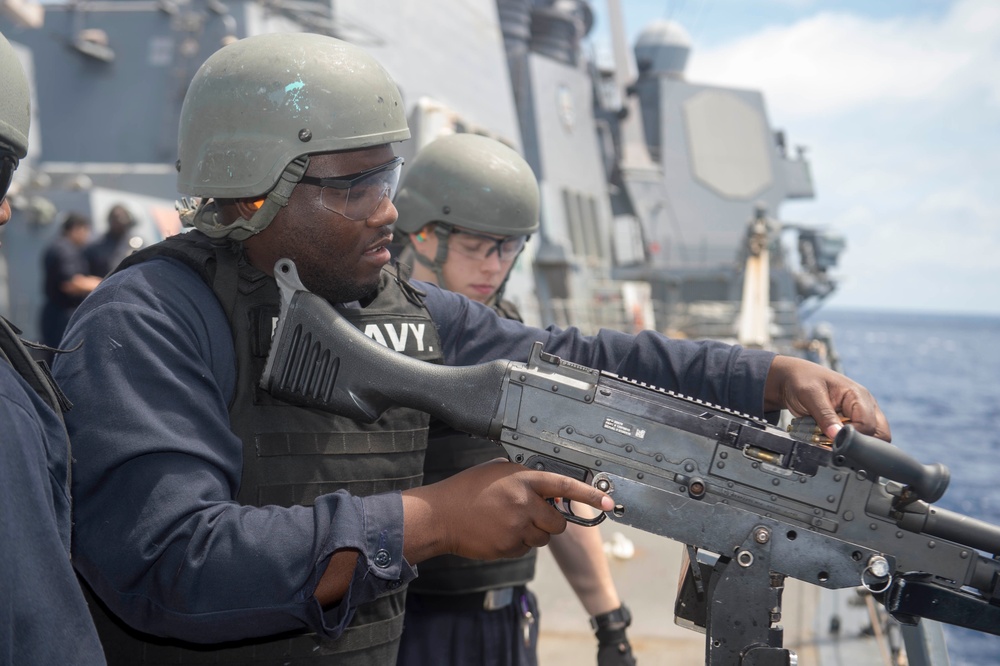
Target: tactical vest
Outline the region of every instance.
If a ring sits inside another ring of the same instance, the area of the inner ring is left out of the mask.
[[[68,490],[70,486],[71,464],[71,446],[63,424],[63,415],[72,405],[59,388],[49,372],[47,365],[32,358],[19,336],[21,331],[5,318],[0,315],[0,363],[8,362],[16,373],[22,377],[42,400],[51,408],[63,426],[61,439],[66,447],[61,456],[55,451],[48,453],[49,481],[53,488],[51,495],[58,526],[59,536],[68,554],[70,549],[71,529],[71,508]],[[10,442],[16,446],[23,446],[24,442]],[[53,447],[58,443],[52,442]]]
[[[343,489],[360,496],[419,487],[429,416],[408,408],[389,409],[375,424],[362,424],[321,411],[295,406],[272,397],[257,386],[267,358],[280,301],[276,281],[247,263],[238,244],[211,240],[196,230],[166,240],[129,257],[118,269],[159,256],[176,258],[196,270],[213,289],[229,319],[234,338],[237,363],[237,386],[229,410],[231,427],[245,445],[239,503],[247,505],[311,506],[317,496]],[[337,640],[329,641],[310,633],[248,640],[222,646],[197,646],[165,641],[129,630],[116,621],[118,630],[109,635],[106,622],[97,622],[110,664],[293,664],[297,665],[394,664],[405,607],[405,588],[358,607],[351,623]],[[361,309],[342,308],[341,313],[371,337],[387,339],[400,352],[432,363],[442,361],[438,333],[420,298],[420,293],[389,269],[384,269],[376,296]]]
[[[33,359],[19,336],[21,331],[5,318],[0,315],[0,359],[5,360],[10,363],[13,368],[52,409],[61,420],[64,412],[71,408],[71,404],[56,384],[45,364]]]
[[[452,555],[442,555],[419,563],[419,576],[410,583],[410,593],[440,595],[479,592],[508,586],[523,585],[534,578],[537,551],[533,549],[522,557],[489,561],[474,560]],[[491,441],[460,433],[439,421],[431,425],[424,465],[424,484],[434,483],[470,467],[504,455],[503,449]],[[501,301],[493,306],[500,316],[522,322],[517,307],[508,301]]]

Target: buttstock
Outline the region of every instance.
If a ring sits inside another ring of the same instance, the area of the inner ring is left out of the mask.
[[[493,416],[497,410],[509,362],[499,361],[468,367],[446,367],[417,360],[388,349],[359,331],[324,299],[308,291],[302,284],[292,260],[282,259],[275,264],[275,275],[281,294],[281,312],[260,385],[277,398],[293,403],[335,413],[361,422],[373,422],[391,406],[402,405],[427,412],[461,431],[483,437],[488,437]]]

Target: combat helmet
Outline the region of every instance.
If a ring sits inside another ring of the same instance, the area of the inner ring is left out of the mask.
[[[500,142],[483,136],[465,133],[441,137],[422,149],[408,167],[394,203],[400,215],[394,228],[407,233],[414,233],[432,222],[479,232],[504,236],[531,235],[539,227],[539,194],[537,182],[531,168],[517,152]]]
[[[287,201],[294,187],[307,168],[309,155],[377,146],[410,138],[400,91],[385,69],[370,55],[355,45],[327,36],[307,33],[257,35],[233,42],[211,55],[195,74],[184,99],[179,126],[178,190],[183,195],[216,199],[267,196],[263,205],[250,219],[226,225],[202,205],[189,222],[210,236],[242,240],[264,229]]]
[[[0,142],[9,147],[18,159],[23,159],[27,154],[30,119],[30,93],[27,77],[13,47],[4,36],[0,33],[0,82],[3,92],[0,96]]]
[[[409,166],[394,202],[399,214],[395,229],[408,234],[417,232],[432,222],[438,241],[435,256],[431,259],[408,246],[400,258],[404,263],[417,261],[435,273],[438,286],[448,288],[443,267],[448,257],[448,237],[458,229],[499,236],[529,236],[539,228],[539,188],[531,167],[517,152],[500,142],[480,135],[462,133],[439,138],[422,149]],[[501,302],[509,273],[494,296],[495,302]]]

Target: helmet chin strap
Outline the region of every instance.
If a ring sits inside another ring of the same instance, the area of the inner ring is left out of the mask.
[[[186,226],[193,226],[212,238],[227,237],[236,241],[242,241],[264,230],[269,225],[280,210],[287,205],[292,192],[308,168],[309,156],[305,154],[295,159],[284,169],[277,183],[266,196],[263,203],[248,220],[242,217],[230,224],[226,224],[220,216],[218,207],[213,200],[203,198],[195,210],[190,209],[181,211],[182,223]]]
[[[431,270],[435,275],[437,283],[441,288],[453,291],[447,284],[442,271],[448,255],[448,238],[454,229],[451,225],[436,223],[434,232],[438,239],[438,243],[435,258],[432,260],[417,251],[415,246],[411,244],[413,255],[417,262]],[[514,261],[510,266],[502,282],[486,304],[492,306],[501,302],[503,295],[511,274]]]
[[[411,243],[409,245],[412,249],[412,254],[416,261],[433,272],[435,276],[436,284],[443,289],[451,290],[446,281],[443,272],[443,267],[448,255],[448,238],[452,230],[452,226],[440,223],[436,223],[434,227],[434,232],[438,240],[436,253],[433,260],[416,250],[416,246]]]
[[[503,280],[494,294],[493,299],[493,304],[500,304],[502,300],[509,280],[513,271],[513,268],[521,254],[523,253],[527,243],[525,243],[525,247],[522,248],[511,262],[506,274]],[[528,237],[530,240],[530,235]]]
[[[444,278],[443,268],[448,256],[448,240],[454,228],[449,225],[439,223],[434,226],[434,232],[438,240],[436,254],[433,262],[418,253],[418,261],[429,267],[434,271],[438,285],[444,289],[452,290]]]

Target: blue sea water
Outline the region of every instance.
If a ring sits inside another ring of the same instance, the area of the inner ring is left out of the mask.
[[[894,444],[906,450],[923,463],[942,462],[951,469],[951,485],[938,505],[1000,526],[1000,316],[951,315],[824,310],[813,317],[811,323],[826,322],[833,327],[835,344],[846,374],[866,386],[874,394],[890,423]],[[1000,663],[1000,637],[946,625],[946,634],[952,666],[980,666]]]

